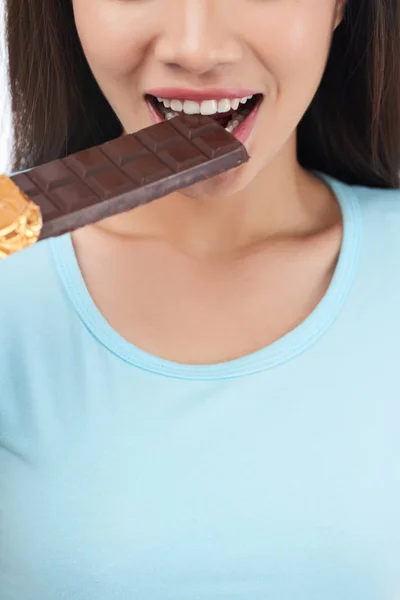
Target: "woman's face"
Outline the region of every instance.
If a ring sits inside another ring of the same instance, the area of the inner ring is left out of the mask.
[[[128,134],[181,110],[216,115],[246,146],[251,158],[248,163],[224,176],[214,178],[204,185],[203,193],[232,194],[242,189],[258,176],[293,140],[297,126],[316,92],[324,72],[334,30],[342,20],[343,0],[73,0],[76,25],[83,49],[96,80]],[[201,186],[195,186],[201,196]],[[163,98],[160,104],[155,97]]]

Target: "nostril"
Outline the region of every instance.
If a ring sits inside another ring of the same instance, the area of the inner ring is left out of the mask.
[[[183,68],[179,63],[175,62],[166,62],[166,67],[174,71],[183,70]]]
[[[189,40],[164,37],[158,40],[153,50],[155,59],[167,67],[172,71],[180,71],[200,75],[207,73],[213,72],[237,62],[241,59],[240,51],[235,49],[227,42],[217,42],[217,40],[205,42],[202,40]]]

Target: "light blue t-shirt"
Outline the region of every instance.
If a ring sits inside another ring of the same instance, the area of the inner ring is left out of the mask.
[[[180,365],[153,356],[128,343],[107,324],[92,301],[80,273],[69,235],[42,243],[0,263],[0,599],[5,600],[400,600],[400,191],[349,186],[321,174],[332,187],[343,209],[344,239],[335,275],[323,301],[299,327],[265,349],[231,362],[205,366]]]

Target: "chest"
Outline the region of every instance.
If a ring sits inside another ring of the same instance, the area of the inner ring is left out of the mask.
[[[158,246],[144,247],[143,252],[136,251],[130,260],[115,261],[111,264],[97,260],[93,262],[90,254],[82,254],[81,265],[88,289],[104,317],[125,339],[151,354],[179,363],[202,364],[223,362],[249,354],[269,345],[299,325],[315,308],[328,288],[335,264],[336,248],[331,245],[325,251],[307,252],[304,248],[297,252],[293,249],[278,248],[271,254],[262,252],[243,259],[201,262],[190,260]]]
[[[115,395],[98,393],[96,398],[68,396],[61,390],[53,407],[53,421],[42,420],[24,434],[21,456],[30,448],[29,460],[20,461],[11,453],[2,455],[7,494],[3,499],[8,557],[4,565],[6,582],[17,574],[20,585],[35,591],[45,600],[63,595],[76,600],[84,589],[85,599],[139,597],[213,600],[217,597],[260,600],[270,596],[286,600],[314,598],[356,600],[396,600],[400,589],[399,553],[400,539],[400,446],[398,401],[361,389],[358,397],[314,384],[305,390],[305,379],[296,394],[287,382],[264,378],[214,384],[207,382],[193,386],[166,384],[156,390],[139,379],[118,387],[116,379],[109,388]]]

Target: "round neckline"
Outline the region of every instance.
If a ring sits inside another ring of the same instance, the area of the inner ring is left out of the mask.
[[[227,379],[246,376],[277,367],[306,351],[326,332],[339,315],[349,293],[355,276],[361,240],[361,213],[358,199],[351,186],[344,183],[324,173],[315,170],[311,172],[325,181],[337,198],[342,213],[343,223],[342,242],[336,268],[326,293],[312,312],[295,328],[268,346],[242,357],[221,363],[200,365],[183,364],[164,359],[141,349],[123,338],[105,319],[95,304],[84,281],[77,259],[70,234],[49,240],[50,249],[63,286],[81,320],[95,338],[117,357],[141,369],[169,377],[184,379]]]

